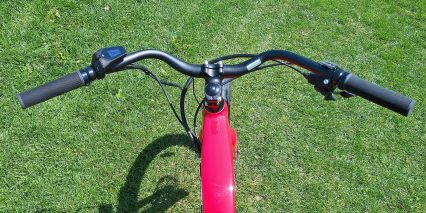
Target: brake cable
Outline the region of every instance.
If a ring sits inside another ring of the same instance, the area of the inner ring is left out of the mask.
[[[200,102],[197,97],[195,91],[195,78],[193,78],[192,81],[192,90],[194,98],[199,105],[200,103]]]
[[[201,144],[198,138],[195,134],[196,133],[192,133],[190,129],[186,118],[185,105],[185,98],[187,91],[188,87],[190,86],[194,79],[193,77],[189,77],[185,84],[181,93],[180,100],[180,111],[183,123],[182,125],[183,125],[188,135],[193,142],[199,152],[201,153]]]
[[[176,118],[182,126],[183,124],[183,123],[181,119],[178,115],[168,93],[165,89],[163,85],[174,86],[180,88],[182,88],[180,86],[175,83],[171,82],[166,82],[162,81],[152,72],[146,67],[144,65],[138,64],[131,64],[126,67],[128,69],[136,69],[140,70],[153,79],[158,83],[164,94],[170,107],[172,110]]]
[[[150,77],[152,78],[158,83],[162,90],[166,98],[168,103],[174,114],[179,123],[182,125],[191,141],[193,141],[196,146],[197,150],[199,151],[201,150],[200,143],[198,139],[191,131],[187,123],[187,122],[185,114],[184,109],[182,106],[182,98],[184,99],[187,89],[189,86],[191,82],[187,82],[183,88],[177,84],[173,82],[170,82],[162,81],[152,72],[146,67],[144,65],[138,64],[131,64],[127,66],[126,65],[126,69],[135,69],[140,70]],[[179,117],[167,91],[165,89],[163,85],[176,87],[181,89],[181,116],[183,117]]]
[[[198,135],[196,131],[197,117],[200,109],[205,102],[205,99],[202,99],[202,100],[199,104],[195,112],[195,114],[193,120],[193,131],[198,138]]]

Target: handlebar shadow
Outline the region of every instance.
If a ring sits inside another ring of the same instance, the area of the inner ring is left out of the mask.
[[[170,134],[157,139],[151,143],[138,155],[128,173],[125,184],[121,188],[118,197],[118,201],[117,212],[139,212],[141,208],[150,204],[150,208],[145,208],[145,212],[163,212],[188,195],[189,193],[182,189],[177,187],[177,179],[170,176],[164,176],[157,182],[157,186],[153,194],[138,201],[138,194],[141,189],[141,184],[145,173],[149,165],[161,151],[173,146],[182,146],[190,149],[197,153],[197,151],[188,140],[187,136],[183,134]],[[99,212],[113,212],[113,208],[112,205],[106,204],[102,204],[98,206]],[[170,154],[166,153],[159,156],[166,157]]]

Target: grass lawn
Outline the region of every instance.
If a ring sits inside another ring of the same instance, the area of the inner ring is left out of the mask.
[[[332,61],[363,78],[411,97],[418,102],[413,114],[406,118],[359,98],[326,102],[299,74],[282,67],[245,76],[233,82],[232,124],[238,133],[241,154],[237,180],[237,205],[240,212],[426,212],[426,23],[426,1],[253,1],[151,1],[139,0],[111,1],[40,0],[26,1],[2,0],[0,9],[0,212],[128,212],[143,211],[198,212],[200,208],[199,159],[172,113],[156,83],[137,71],[117,73],[86,87],[25,110],[20,107],[14,94],[80,69],[90,63],[92,53],[103,47],[123,44],[129,52],[149,48],[161,49],[193,63],[231,53],[257,53],[271,49],[288,49],[318,61],[325,60]],[[160,61],[150,60],[143,62],[163,79],[183,84],[186,79]],[[167,88],[176,104],[179,98],[179,90]],[[188,112],[195,110],[196,102],[188,94]],[[199,98],[203,93],[203,81],[198,79],[196,86]]]

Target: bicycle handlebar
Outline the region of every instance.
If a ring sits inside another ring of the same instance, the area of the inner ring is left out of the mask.
[[[223,65],[223,77],[238,77],[255,70],[256,67],[269,60],[284,60],[304,68],[322,77],[333,81],[336,87],[359,96],[403,115],[408,116],[411,112],[415,104],[415,101],[399,94],[361,79],[343,70],[336,71],[335,69],[331,69],[319,63],[289,51],[281,50],[270,50],[262,53],[254,57],[239,64],[233,65]],[[26,108],[54,97],[88,84],[98,77],[91,66],[74,73],[63,77],[17,95],[22,108]],[[189,64],[180,59],[169,54],[158,50],[144,50],[128,54],[119,62],[112,66],[107,73],[111,73],[125,69],[126,66],[138,61],[149,58],[160,59],[178,71],[186,75],[194,77],[205,77],[207,73],[203,73],[203,65],[199,64]]]
[[[318,63],[314,61],[300,55],[293,53],[289,51],[281,50],[271,50],[262,53],[246,61],[236,65],[232,65],[224,66],[224,72],[225,76],[227,75],[234,76],[238,76],[246,74],[255,68],[267,61],[272,60],[283,60],[295,64],[323,77],[326,77],[329,73],[329,71]]]
[[[323,77],[327,76],[328,71],[318,63],[307,58],[291,52],[283,50],[271,50],[262,53],[246,61],[236,65],[224,65],[223,69],[224,73],[224,77],[231,77],[240,76],[246,74],[266,61],[275,59],[284,60],[302,67]],[[150,58],[159,59],[163,61],[178,71],[189,76],[196,77],[204,77],[201,64],[189,64],[176,57],[164,52],[156,50],[144,50],[129,54],[121,61],[121,62],[114,66],[113,70],[117,71],[128,65],[141,60]]]
[[[180,59],[172,55],[162,51],[156,50],[143,50],[136,52],[132,53],[125,56],[121,62],[117,64],[112,68],[112,72],[118,71],[130,64],[134,63],[141,60],[148,59],[159,59],[163,61],[169,65],[176,70],[186,75],[194,77],[203,77],[202,72],[201,65],[191,64],[187,63]]]

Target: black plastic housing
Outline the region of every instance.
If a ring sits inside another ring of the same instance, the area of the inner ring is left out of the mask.
[[[97,76],[97,79],[100,79],[104,78],[107,73],[111,72],[112,68],[113,67],[124,59],[127,54],[127,53],[124,47],[120,46],[117,46],[113,47],[103,48],[94,53],[92,57],[92,61],[91,65],[95,71]]]

